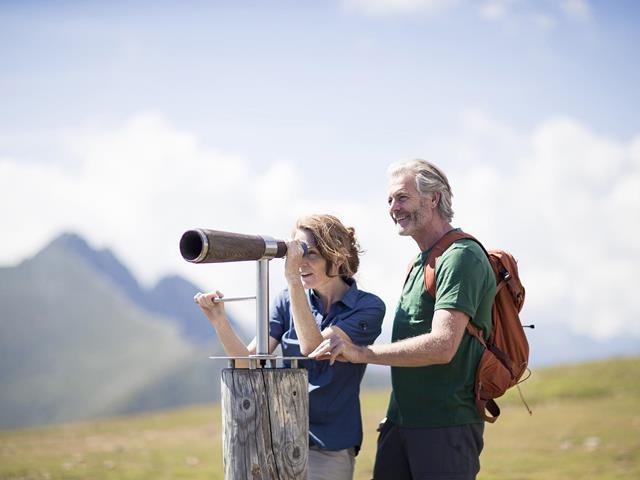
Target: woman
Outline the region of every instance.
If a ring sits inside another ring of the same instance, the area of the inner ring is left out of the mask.
[[[375,295],[359,290],[353,277],[359,267],[359,247],[352,228],[345,227],[336,217],[329,215],[311,215],[298,219],[294,231],[294,239],[287,242],[287,255],[285,263],[285,276],[288,287],[279,294],[271,308],[270,321],[269,352],[281,345],[284,356],[308,356],[325,338],[336,334],[358,345],[370,345],[380,333],[385,310],[384,303]],[[352,480],[356,455],[362,443],[362,425],[359,400],[359,389],[366,365],[337,362],[332,366],[326,361],[303,360],[299,363],[309,371],[309,480]],[[221,291],[198,295],[196,300],[216,331],[228,356],[245,356],[256,353],[255,338],[247,347],[232,329],[224,314],[223,303],[214,303],[214,299],[223,297]],[[308,252],[304,256],[301,241],[307,244]]]

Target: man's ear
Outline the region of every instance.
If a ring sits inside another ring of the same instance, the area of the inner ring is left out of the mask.
[[[440,201],[441,196],[440,192],[431,192],[431,204],[433,208],[437,208],[438,205]]]

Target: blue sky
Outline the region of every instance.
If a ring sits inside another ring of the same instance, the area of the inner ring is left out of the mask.
[[[397,237],[386,212],[386,167],[393,161],[419,157],[431,159],[448,172],[454,191],[455,224],[481,237],[488,246],[508,247],[518,256],[528,289],[527,316],[550,325],[558,323],[577,331],[603,338],[621,335],[640,337],[640,308],[635,300],[635,267],[640,266],[640,250],[633,239],[640,231],[640,70],[637,51],[640,39],[638,2],[489,0],[338,0],[334,1],[88,2],[0,2],[0,216],[4,223],[0,262],[9,266],[32,254],[58,232],[72,229],[86,236],[96,247],[110,247],[149,285],[166,273],[179,272],[202,284],[242,295],[253,280],[253,265],[194,266],[180,260],[175,243],[183,230],[197,226],[286,237],[297,214],[327,210],[355,226],[365,249],[359,283],[383,297],[392,313],[406,263],[417,249],[410,240]],[[273,261],[272,288],[282,287],[278,263]]]

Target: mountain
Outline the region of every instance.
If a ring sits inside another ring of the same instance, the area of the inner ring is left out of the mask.
[[[220,369],[226,366],[223,362],[209,361],[207,356],[223,354],[212,329],[193,301],[193,295],[200,289],[180,276],[167,276],[150,289],[144,289],[121,261],[108,249],[96,250],[77,234],[65,234],[58,237],[33,257],[16,266],[0,268],[0,429],[84,419],[213,401],[219,398]],[[531,347],[531,368],[549,365],[640,353],[640,342],[634,337],[599,340],[573,333],[560,322],[553,323],[548,320],[527,333]],[[362,387],[389,386],[389,368],[373,365],[368,367]]]
[[[148,311],[167,316],[176,324],[181,334],[187,339],[197,345],[203,345],[209,343],[214,335],[213,329],[202,313],[200,309],[193,300],[195,294],[203,290],[179,276],[167,276],[160,280],[150,291],[146,292],[143,303]],[[249,336],[239,324],[227,313],[230,322],[242,338]]]
[[[203,324],[211,330],[196,343],[183,330],[184,318],[174,318],[168,287],[174,284],[182,286],[175,298],[187,295],[188,282],[174,278],[163,283],[162,289],[145,292],[124,266],[109,251],[95,252],[78,235],[62,235],[32,258],[17,266],[0,269],[0,428],[8,428],[73,420],[202,402],[218,399],[220,365],[207,359],[208,355],[222,353],[210,327],[200,313],[192,322]],[[146,307],[159,294],[163,299],[162,306],[156,302],[153,311]],[[190,305],[195,307],[191,294]]]
[[[63,248],[73,253],[84,260],[95,272],[99,273],[108,279],[115,285],[134,303],[146,311],[166,317],[166,320],[176,325],[182,336],[196,345],[206,345],[212,341],[213,333],[212,329],[193,300],[194,295],[202,289],[185,279],[176,275],[164,277],[150,290],[144,289],[133,275],[114,255],[109,249],[96,250],[89,246],[85,240],[76,234],[66,233],[61,235],[51,242],[50,247],[55,248]],[[230,317],[230,322],[243,338],[249,335],[236,320]]]
[[[537,368],[538,367],[598,360],[620,356],[636,356],[640,354],[640,340],[633,336],[621,336],[605,339],[595,339],[586,335],[578,334],[559,321],[551,324],[537,325],[535,330],[525,330],[530,344],[530,366]]]

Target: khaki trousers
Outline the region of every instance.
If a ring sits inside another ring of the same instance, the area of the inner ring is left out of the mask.
[[[353,448],[336,451],[330,451],[311,446],[309,451],[308,464],[308,480],[352,480],[354,471],[355,461],[355,454]]]

